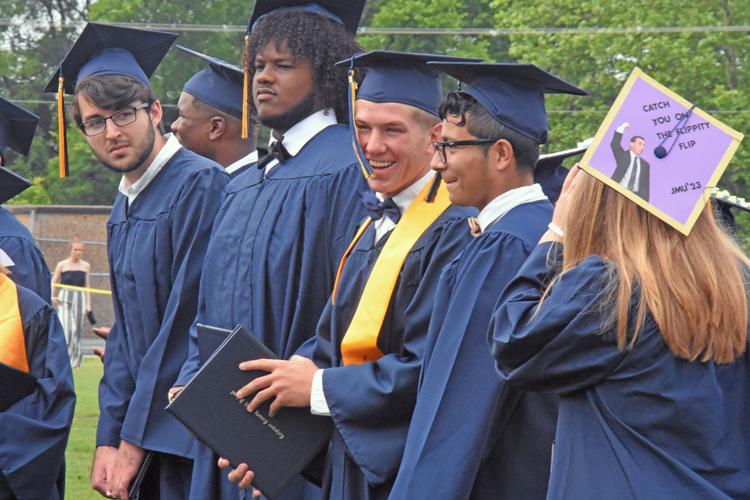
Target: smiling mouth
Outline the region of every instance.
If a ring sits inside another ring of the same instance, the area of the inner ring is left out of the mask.
[[[377,161],[367,160],[370,165],[370,166],[376,169],[385,169],[390,167],[396,163],[395,161]]]

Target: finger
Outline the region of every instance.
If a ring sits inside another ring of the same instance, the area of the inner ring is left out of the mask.
[[[279,410],[283,408],[285,405],[280,395],[279,396],[278,394],[272,403],[269,409],[269,416],[271,417],[275,417]]]
[[[261,491],[256,488],[253,492],[253,498],[259,498],[263,496],[263,495],[262,491]]]
[[[242,399],[251,395],[261,390],[271,386],[274,379],[273,374],[269,374],[255,379],[238,390],[236,394],[237,399]]]
[[[580,164],[576,163],[574,167],[570,169],[569,173],[567,175],[562,188],[561,193],[565,193],[569,190],[572,185],[575,178],[580,170]]]
[[[254,478],[254,472],[252,471],[247,471],[238,485],[239,487],[244,489],[250,487]]]
[[[270,372],[285,362],[284,360],[260,359],[242,362],[239,366],[240,370],[247,371],[266,371]]]
[[[221,469],[224,469],[230,466],[229,460],[225,458],[221,457],[220,457],[217,462],[217,466]]]
[[[267,400],[271,398],[276,396],[276,392],[271,386],[269,388],[262,391],[258,392],[250,403],[246,407],[248,412],[252,413],[261,405]]]
[[[239,483],[243,479],[245,474],[248,470],[248,466],[243,463],[234,469],[230,470],[227,476],[228,480],[233,483]]]

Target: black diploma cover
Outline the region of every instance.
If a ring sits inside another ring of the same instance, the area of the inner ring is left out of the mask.
[[[36,378],[29,374],[0,362],[0,387],[3,387],[0,391],[0,411],[5,411],[17,402],[32,393],[36,387]]]
[[[331,429],[330,418],[311,415],[309,408],[283,408],[272,418],[268,413],[271,401],[267,401],[252,414],[245,409],[252,396],[243,401],[237,399],[233,393],[252,380],[268,372],[245,372],[238,369],[239,364],[244,361],[258,359],[279,359],[266,346],[240,325],[232,331],[223,330],[228,336],[176,398],[165,408],[219,455],[228,459],[233,467],[245,462],[255,474],[253,484],[268,498],[276,498],[292,478],[298,475],[318,454],[329,441]],[[216,335],[221,329],[198,324],[198,337],[207,332]]]

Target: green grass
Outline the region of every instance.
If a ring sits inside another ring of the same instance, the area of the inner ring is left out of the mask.
[[[86,356],[81,367],[73,370],[77,400],[73,422],[66,452],[66,498],[75,500],[98,499],[104,498],[89,487],[90,477],[90,469],[95,446],[96,430],[99,412],[98,407],[98,384],[102,374],[102,364],[96,356]]]

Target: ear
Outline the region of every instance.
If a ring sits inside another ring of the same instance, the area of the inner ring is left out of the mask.
[[[225,133],[227,126],[226,120],[222,117],[218,116],[214,116],[209,119],[209,127],[208,136],[209,140],[213,141],[217,140]]]
[[[435,154],[435,149],[433,143],[441,140],[442,134],[442,122],[438,122],[438,123],[431,127],[429,131],[428,137],[429,141],[428,147],[428,151],[431,156]]]
[[[488,151],[488,159],[490,160],[490,164],[498,171],[504,171],[510,168],[515,168],[515,155],[512,144],[507,139],[499,139],[498,141],[491,145]]]
[[[151,121],[154,127],[158,128],[160,121],[161,123],[163,113],[160,102],[159,100],[155,100],[148,109]]]

